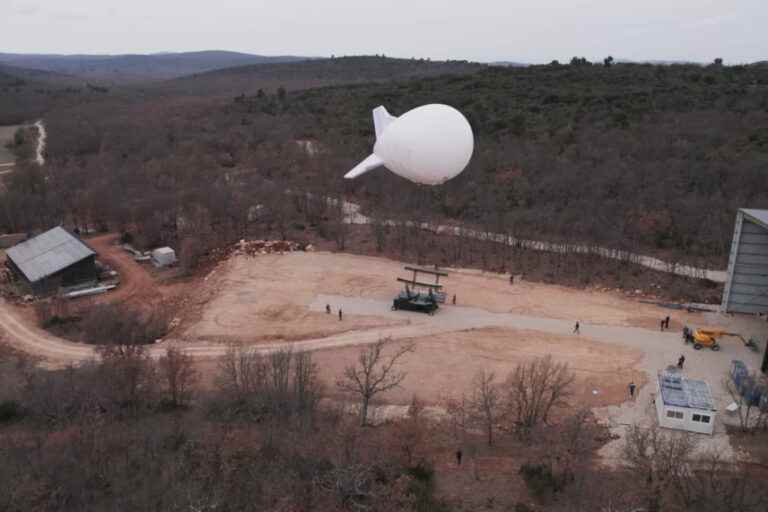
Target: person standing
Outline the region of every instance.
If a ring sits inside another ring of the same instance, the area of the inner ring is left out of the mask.
[[[331,308],[329,304],[326,304],[326,312],[327,314],[331,314]]]
[[[630,398],[634,400],[634,398],[636,387],[635,383],[632,381],[631,381],[628,386],[630,397]]]
[[[339,307],[338,316],[339,321],[342,321],[343,315],[341,307],[340,309]]]
[[[660,331],[664,332],[665,321],[663,318],[660,322]]]
[[[455,453],[457,464],[459,466],[461,466],[462,458],[463,454],[461,449],[458,449]]]
[[[574,328],[573,333],[578,334],[580,334],[580,325],[579,321],[576,321]]]
[[[684,366],[685,360],[685,356],[683,355],[681,355],[678,360],[677,367],[682,370]]]
[[[665,328],[668,329],[670,328],[670,316],[666,316],[665,321]]]
[[[454,294],[452,298],[452,304],[455,305],[456,305],[456,295]]]

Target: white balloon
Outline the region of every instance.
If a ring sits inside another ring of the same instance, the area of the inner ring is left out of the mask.
[[[472,130],[466,118],[455,108],[440,104],[429,104],[411,110],[399,117],[391,116],[382,105],[372,111],[377,139],[372,154],[345,175],[346,179],[352,179],[378,167],[383,166],[398,175],[416,183],[430,185],[442,184],[461,173],[470,161],[474,147],[474,139]]]

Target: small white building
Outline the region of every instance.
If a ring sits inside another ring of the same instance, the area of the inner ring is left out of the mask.
[[[713,433],[716,411],[710,388],[706,381],[685,379],[681,372],[670,369],[659,373],[657,381],[658,393],[655,401],[659,425],[666,428],[682,430],[710,435]]]
[[[172,248],[168,247],[162,247],[153,250],[151,254],[151,260],[154,265],[159,268],[168,266],[173,265],[177,261],[176,257],[175,252]]]

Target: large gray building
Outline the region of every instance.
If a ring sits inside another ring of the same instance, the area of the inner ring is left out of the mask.
[[[7,264],[36,295],[45,295],[57,292],[61,286],[70,286],[96,280],[97,274],[95,263],[96,253],[79,238],[59,226],[16,245],[7,251]]]
[[[722,304],[723,310],[727,312],[744,313],[768,313],[768,210],[746,209],[739,209],[736,219]]]

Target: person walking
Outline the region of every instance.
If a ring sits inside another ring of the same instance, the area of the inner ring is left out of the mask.
[[[580,334],[580,325],[579,321],[576,321],[574,328],[573,333],[578,334]]]
[[[685,356],[683,355],[681,355],[678,360],[677,365],[678,368],[682,370],[684,366],[685,360]]]
[[[510,285],[513,285],[514,283],[514,277],[511,273],[510,275],[510,280],[509,278]]]
[[[664,332],[665,321],[663,318],[660,322],[660,331]]]
[[[630,397],[631,399],[635,399],[634,398],[636,387],[635,383],[632,381],[631,381],[628,386]]]
[[[331,314],[331,308],[329,304],[326,304],[326,312],[327,314]]]
[[[342,321],[343,315],[341,307],[340,309],[339,307],[338,316],[339,321]]]
[[[452,298],[452,304],[455,305],[456,305],[456,295],[454,294]]]
[[[461,466],[462,458],[463,454],[461,449],[458,449],[455,453],[457,464],[459,466]]]
[[[670,316],[666,316],[665,321],[665,328],[668,329],[670,328]]]

